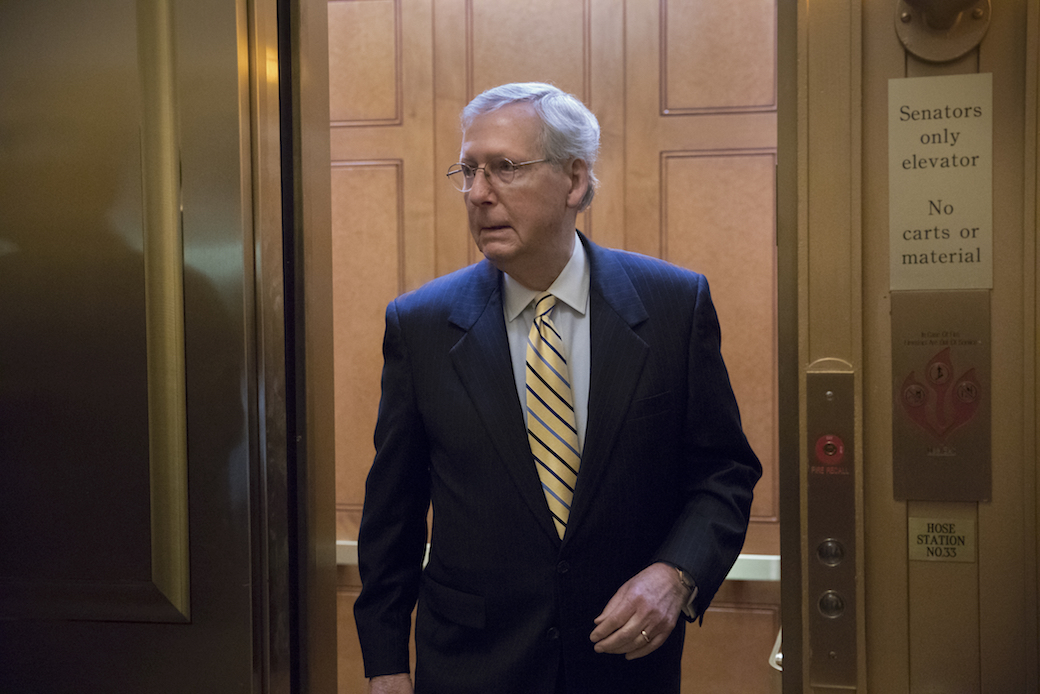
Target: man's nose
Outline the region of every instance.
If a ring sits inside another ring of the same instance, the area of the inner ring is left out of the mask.
[[[471,203],[478,204],[490,201],[493,196],[493,189],[482,168],[476,174],[471,188],[468,194],[468,198]]]

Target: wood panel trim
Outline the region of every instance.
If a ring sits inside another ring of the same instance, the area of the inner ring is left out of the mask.
[[[667,165],[670,160],[693,158],[711,158],[767,156],[773,158],[775,167],[777,151],[775,147],[767,148],[742,148],[711,150],[665,150],[660,153],[659,173],[660,187],[660,213],[659,246],[662,258],[668,259],[667,234],[668,225],[667,212],[668,202]],[[776,218],[776,202],[774,196],[774,226]]]
[[[380,168],[391,167],[395,168],[397,191],[398,191],[396,216],[397,220],[397,246],[399,250],[397,261],[397,276],[398,294],[406,292],[406,243],[405,222],[404,183],[404,160],[397,158],[380,160],[358,160],[350,161],[338,160],[331,163],[332,169],[365,168]]]
[[[774,69],[773,80],[772,101],[767,104],[752,104],[741,106],[695,107],[679,108],[668,108],[667,53],[668,49],[667,28],[667,10],[668,0],[659,0],[660,9],[659,14],[659,72],[660,76],[659,105],[660,115],[664,117],[698,115],[708,115],[742,113],[773,112],[777,111],[778,77],[778,71]],[[774,3],[774,14],[773,19],[774,35],[777,35],[778,14]]]
[[[587,105],[591,103],[592,47],[591,43],[592,31],[592,0],[582,0],[583,10],[583,20],[581,29],[583,62],[582,71],[582,92],[574,95]],[[474,84],[473,25],[473,0],[465,0],[465,100],[463,106],[467,105],[476,96]]]
[[[394,6],[394,36],[395,46],[394,50],[395,108],[395,114],[394,118],[378,119],[338,120],[330,120],[330,128],[348,128],[382,126],[400,126],[404,124],[403,111],[404,97],[403,99],[402,15],[401,0],[393,0]],[[328,0],[328,4],[340,2],[357,2],[366,0]]]
[[[464,105],[469,103],[474,98],[474,60],[473,39],[474,33],[473,24],[474,22],[472,0],[465,0],[464,11],[464,44],[465,54],[464,58],[465,62],[465,86]],[[469,259],[472,260],[472,249],[470,249]]]
[[[669,220],[668,216],[669,196],[672,188],[669,184],[667,171],[669,162],[682,159],[721,159],[737,157],[747,158],[768,157],[772,164],[774,187],[776,182],[775,171],[777,152],[776,147],[757,147],[751,148],[669,150],[660,152],[660,213],[659,246],[662,259],[670,260],[669,245]],[[768,494],[772,500],[769,505],[773,513],[761,514],[753,512],[749,519],[749,533],[753,533],[756,525],[761,525],[778,522],[778,475],[773,475],[772,484],[768,489],[762,488],[758,490],[758,494]],[[773,230],[775,239],[777,218],[776,199],[774,195],[772,217],[774,226]],[[779,470],[777,463],[772,460],[763,460],[763,465],[773,465]],[[774,302],[776,290],[774,287]]]
[[[578,96],[584,104],[589,105],[593,103],[592,86],[592,15],[591,0],[585,0],[583,4],[583,16],[584,20],[582,25],[583,55],[582,94]],[[591,219],[586,215],[589,222],[588,227],[591,234]]]

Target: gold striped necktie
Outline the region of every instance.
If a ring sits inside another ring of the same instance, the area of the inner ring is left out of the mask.
[[[570,376],[563,342],[552,321],[552,315],[557,299],[547,292],[537,296],[535,304],[535,320],[529,333],[526,360],[526,392],[529,441],[537,470],[558,534],[562,538],[565,532],[580,462],[579,444],[576,429]]]

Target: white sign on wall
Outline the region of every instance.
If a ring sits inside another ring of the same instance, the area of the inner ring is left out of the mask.
[[[976,532],[973,520],[959,519],[942,519],[909,517],[908,522],[909,548],[909,560],[921,561],[976,562]]]
[[[991,73],[889,80],[889,199],[890,221],[890,289],[898,290],[992,289],[992,77]]]

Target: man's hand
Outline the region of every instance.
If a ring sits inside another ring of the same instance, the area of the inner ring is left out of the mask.
[[[676,624],[681,610],[689,596],[689,591],[679,580],[676,570],[670,565],[659,562],[648,567],[621,586],[595,621],[596,626],[590,637],[598,653],[624,654],[629,660],[645,656],[657,649],[665,642]]]
[[[369,690],[370,694],[413,694],[413,686],[408,672],[399,674],[387,675],[374,677],[369,680]]]

